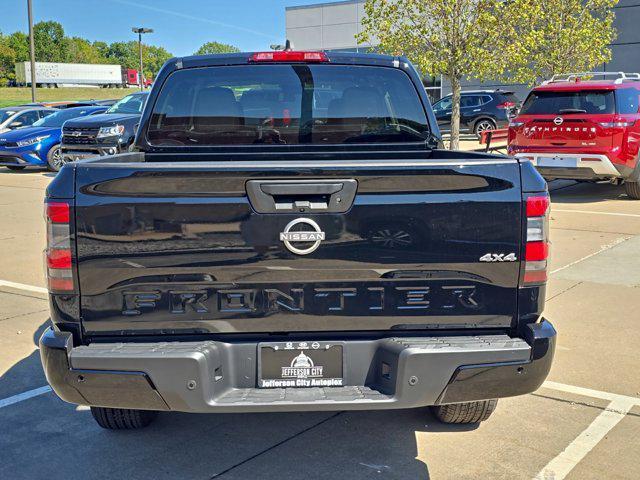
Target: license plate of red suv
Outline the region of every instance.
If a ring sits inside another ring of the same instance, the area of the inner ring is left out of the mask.
[[[538,157],[537,165],[541,167],[557,167],[572,168],[576,168],[579,160],[575,157]]]

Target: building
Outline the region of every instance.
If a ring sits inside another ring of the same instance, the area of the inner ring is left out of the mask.
[[[349,0],[302,6],[286,7],[286,36],[293,44],[296,49],[344,51],[368,51],[373,45],[357,44],[355,35],[362,30],[361,21],[364,16],[364,0]],[[621,0],[615,8],[616,14],[615,27],[619,33],[612,47],[612,60],[602,68],[606,71],[617,71],[636,72],[640,71],[640,30],[636,26],[640,24],[640,3],[636,0]],[[526,85],[512,84],[486,83],[468,81],[463,84],[463,89],[500,88],[513,90],[523,100],[526,96],[529,89]],[[425,78],[425,86],[433,101],[451,92],[447,81],[439,78]]]

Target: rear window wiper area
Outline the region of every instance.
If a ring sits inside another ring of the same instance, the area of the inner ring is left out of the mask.
[[[588,112],[584,109],[572,108],[568,108],[564,109],[560,109],[558,113],[561,114],[585,114]]]

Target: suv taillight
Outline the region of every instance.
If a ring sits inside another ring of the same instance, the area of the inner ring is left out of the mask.
[[[524,273],[522,285],[526,286],[544,283],[547,281],[547,263],[549,248],[548,232],[549,232],[548,216],[550,204],[550,199],[548,193],[534,194],[526,198],[526,211],[527,225],[525,255]]]
[[[45,204],[45,214],[47,233],[47,247],[45,251],[45,264],[47,284],[49,291],[53,293],[64,293],[74,291],[74,285],[72,265],[71,232],[70,234],[70,205],[66,202],[54,201]]]

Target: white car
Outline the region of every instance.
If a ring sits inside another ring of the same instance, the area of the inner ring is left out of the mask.
[[[15,107],[10,107],[0,108],[0,133],[19,128],[31,126],[34,122],[55,112],[57,110],[44,107],[24,106],[17,106]]]

